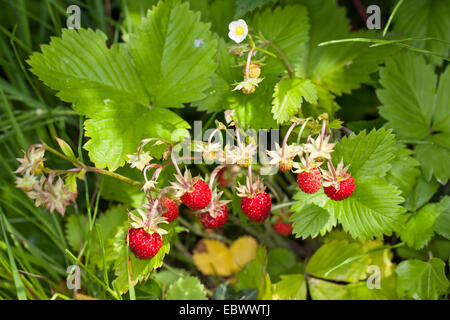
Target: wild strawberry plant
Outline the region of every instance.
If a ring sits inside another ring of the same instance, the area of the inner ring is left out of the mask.
[[[83,294],[113,299],[150,297],[156,299],[436,299],[446,297],[450,285],[445,272],[450,252],[450,200],[446,186],[450,175],[449,73],[447,69],[449,34],[434,24],[449,26],[448,6],[431,6],[432,0],[424,1],[422,5],[436,14],[436,21],[413,28],[406,23],[409,15],[423,16],[408,0],[397,4],[392,17],[394,31],[385,38],[381,31],[351,30],[346,10],[333,0],[263,1],[171,1],[125,2],[115,9],[123,15],[111,28],[115,30],[115,38],[96,28],[64,29],[26,59],[30,71],[40,82],[30,82],[51,97],[44,84],[58,97],[52,103],[65,103],[80,120],[75,132],[49,128],[51,135],[24,136],[12,111],[8,114],[13,132],[23,141],[32,141],[15,163],[13,196],[11,201],[24,203],[36,213],[37,225],[57,247],[66,264],[81,266]],[[20,268],[32,268],[34,275],[55,257],[43,257],[41,244],[21,247],[16,237],[30,241],[29,230],[17,228],[12,222],[16,215],[28,216],[7,203],[7,196],[2,202],[3,243],[12,266],[1,263],[7,278],[12,273],[16,288],[35,286],[35,280],[17,277],[18,268],[14,262],[25,254],[41,257],[30,264],[20,262]],[[8,108],[14,92],[9,87],[4,98]],[[69,294],[52,286],[55,298]],[[45,290],[37,289],[35,295],[45,297]],[[11,251],[11,239],[20,256]],[[51,277],[61,279],[61,270]]]

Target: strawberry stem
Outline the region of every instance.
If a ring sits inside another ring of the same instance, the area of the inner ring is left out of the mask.
[[[185,186],[185,187],[189,187],[189,183],[185,180],[178,165],[174,155],[173,148],[171,148],[171,159],[172,163],[173,163],[178,175]]]
[[[284,159],[285,152],[285,148],[289,137],[295,127],[299,124],[300,124],[301,120],[300,118],[299,120],[295,121],[290,127],[287,132],[284,138],[282,148],[282,156]]]
[[[210,178],[209,184],[209,188],[212,190],[213,183],[215,178],[221,169],[225,167],[226,165],[227,164],[222,164],[218,166],[212,171]]]
[[[254,48],[252,48],[249,52],[247,59],[246,68],[245,76],[247,80],[248,78],[249,80],[249,72],[251,60],[254,50]]]

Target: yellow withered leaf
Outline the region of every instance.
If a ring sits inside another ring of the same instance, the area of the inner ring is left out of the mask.
[[[249,236],[245,236],[239,238],[228,247],[221,241],[210,239],[203,239],[198,242],[193,252],[193,261],[199,271],[206,275],[215,275],[227,277],[238,271],[247,263],[255,258],[258,244],[256,240]]]
[[[257,241],[253,238],[249,236],[243,236],[234,241],[230,246],[230,250],[232,254],[232,265],[233,271],[237,271],[241,269],[244,265],[252,260],[256,257],[256,249],[258,245]]]
[[[211,239],[201,239],[197,244],[194,250],[193,255],[193,259],[194,263],[199,271],[206,275],[210,275],[229,276],[232,272],[231,261],[232,257],[231,252],[227,246],[223,243],[219,241]]]

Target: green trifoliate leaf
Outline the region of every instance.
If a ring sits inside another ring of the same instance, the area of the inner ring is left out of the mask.
[[[450,35],[447,30],[450,30],[450,6],[445,1],[427,0],[405,0],[394,17],[393,26],[394,24],[394,31],[404,34],[405,36],[419,38],[429,37],[450,42]],[[448,56],[449,48],[449,44],[437,41],[418,41],[411,42],[411,45],[434,52],[443,56]],[[430,55],[428,58],[435,64],[442,65],[442,59],[438,57]],[[415,24],[410,22],[415,20]]]
[[[438,205],[440,213],[438,217],[434,226],[435,231],[442,236],[450,240],[450,197],[448,196],[447,196],[442,199]]]
[[[342,201],[334,202],[335,210],[339,210],[338,219],[345,231],[349,232],[353,237],[362,240],[369,240],[374,237],[381,238],[385,235],[391,235],[393,231],[397,231],[401,229],[405,220],[404,215],[405,209],[400,205],[404,200],[400,195],[400,190],[395,186],[388,183],[383,179],[373,177],[357,180],[354,193],[348,198]]]
[[[391,163],[391,168],[388,172],[386,178],[388,181],[396,185],[400,188],[402,192],[402,196],[405,197],[410,193],[416,183],[417,178],[420,174],[420,169],[416,167],[421,164],[416,160],[412,156],[413,151],[407,148],[402,144],[397,144],[396,149],[396,155],[394,159]]]
[[[405,203],[405,207],[410,211],[416,211],[430,200],[439,188],[439,184],[436,180],[427,181],[422,175],[418,177],[417,182],[409,194],[407,198]]]
[[[105,34],[99,31],[81,29],[77,31],[73,29],[69,30],[63,29],[61,38],[54,37],[49,45],[41,46],[42,53],[34,53],[27,62],[31,65],[31,71],[41,80],[51,88],[58,91],[57,96],[63,100],[72,103],[77,112],[90,117],[97,112],[97,108],[102,106],[108,101],[120,98],[145,105],[149,102],[148,96],[136,71],[128,51],[124,44],[115,44],[109,50],[105,43],[107,39]]]
[[[434,234],[434,225],[441,212],[439,205],[434,203],[430,203],[423,207],[416,213],[409,214],[409,219],[404,228],[400,233],[401,240],[406,243],[410,247],[416,249],[421,249],[430,241]]]
[[[237,277],[237,281],[234,286],[236,291],[240,291],[246,289],[258,289],[258,299],[270,298],[271,292],[271,283],[269,274],[266,272],[267,264],[267,253],[265,248],[258,246],[255,259],[246,264],[243,269],[238,272]]]
[[[271,42],[283,52],[293,69],[305,59],[306,51],[306,44],[308,40],[309,20],[306,7],[296,5],[295,6],[277,7],[273,10],[269,9],[255,13],[251,19],[246,23],[258,33],[262,34],[265,39]],[[277,75],[286,71],[284,64],[279,52],[270,45],[266,45],[262,48],[267,50],[280,57],[279,59],[268,57],[262,69],[261,77],[265,77],[269,74]]]
[[[306,284],[304,276],[301,274],[293,274],[291,275],[282,275],[280,281],[273,285],[272,300],[306,300],[307,292]]]
[[[425,63],[424,57],[410,52],[406,52],[393,57],[387,61],[386,66],[380,70],[380,82],[384,89],[377,89],[377,95],[383,105],[380,110],[381,115],[388,120],[388,126],[393,127],[400,139],[411,140],[418,140],[415,150],[415,156],[422,164],[424,174],[428,182],[433,175],[440,183],[445,184],[450,176],[450,168],[446,165],[450,160],[450,109],[448,103],[450,88],[450,68],[446,69],[439,79],[439,87],[436,86],[438,80],[432,65]],[[435,159],[442,159],[436,162]]]
[[[356,282],[366,277],[367,268],[370,262],[370,258],[367,255],[357,259],[344,263],[347,259],[364,254],[364,251],[359,243],[350,243],[346,241],[332,241],[323,245],[317,250],[308,262],[305,269],[305,272],[314,276],[324,279],[341,281]]]
[[[99,215],[98,219],[96,221],[95,225],[99,227],[103,241],[100,242],[97,232],[94,229],[92,237],[90,251],[91,249],[91,261],[96,264],[101,268],[103,268],[103,249],[105,252],[105,256],[106,262],[110,262],[113,258],[115,236],[121,227],[125,225],[128,218],[127,211],[125,206],[116,206],[111,208],[104,213]],[[102,242],[104,247],[100,247]]]
[[[87,219],[84,215],[78,214],[72,214],[67,218],[66,227],[66,237],[69,244],[73,250],[80,250],[82,244],[87,238],[87,233],[89,228]]]
[[[352,134],[348,137],[344,137],[336,146],[333,155],[335,166],[342,158],[345,165],[351,164],[348,171],[355,179],[358,183],[359,178],[374,177],[383,177],[391,167],[390,163],[395,157],[395,137],[389,130],[381,129],[377,130],[373,129],[368,135],[363,131],[357,135]]]
[[[170,286],[167,292],[166,300],[207,300],[205,288],[198,278],[194,277],[185,277],[179,279]]]
[[[296,258],[294,254],[290,250],[282,248],[274,248],[268,252],[268,260],[267,271],[269,274],[272,282],[276,282],[280,280],[280,275],[287,274],[298,273],[302,271],[302,264],[296,264]]]
[[[108,167],[110,170],[114,170],[124,164],[128,159],[127,155],[133,154],[143,139],[150,137],[158,137],[166,141],[181,141],[183,137],[188,135],[189,124],[176,114],[168,109],[160,108],[154,108],[149,110],[141,105],[119,100],[106,103],[99,112],[90,119],[85,122],[86,135],[92,138],[86,143],[85,147],[90,153],[91,160],[100,168]]]
[[[346,16],[345,8],[337,5],[336,1],[324,0],[304,0],[299,2],[307,7],[311,21],[310,40],[308,44],[308,49],[307,59],[305,59],[297,66],[296,71],[297,76],[306,77],[321,85],[338,96],[360,87],[362,83],[366,83],[370,81],[370,74],[378,70],[378,66],[388,54],[392,53],[392,48],[388,46],[373,48],[369,48],[368,44],[358,43],[344,43],[318,47],[318,44],[326,41],[352,37],[373,37],[373,34],[367,32],[356,34],[350,34],[350,24]]]
[[[347,291],[345,286],[327,281],[313,278],[309,278],[307,281],[310,295],[313,300],[341,300],[345,299],[347,295]]]
[[[258,8],[260,8],[267,4],[276,2],[274,1],[276,0],[234,0],[236,8],[235,18],[240,18],[244,16],[248,13]],[[228,1],[231,2],[233,1]]]
[[[304,100],[312,104],[316,104],[318,98],[315,86],[309,79],[292,78],[294,79],[286,78],[277,83],[274,90],[272,112],[274,114],[274,118],[279,124],[288,121],[292,116],[297,115],[301,108],[303,101]]]
[[[401,262],[396,269],[396,272],[398,276],[398,286],[406,291],[408,297],[418,300],[437,300],[441,296],[446,293],[449,286],[449,282],[445,275],[445,263],[441,260],[437,258],[433,258],[427,262],[414,259]]]
[[[206,98],[192,103],[197,106],[199,110],[204,111],[212,112],[224,110],[229,107],[227,100],[228,97],[235,94],[242,94],[239,92],[233,92],[232,84],[242,79],[241,69],[236,67],[236,61],[235,56],[230,53],[226,43],[221,37],[218,41],[217,54],[216,58],[218,65],[216,71],[211,77],[212,86],[205,91]]]
[[[204,92],[211,84],[209,79],[216,67],[212,59],[216,52],[217,43],[209,29],[209,25],[200,21],[200,14],[189,10],[189,4],[176,0],[171,0],[160,3],[150,11],[134,35],[130,35],[129,46],[137,71],[144,81],[145,87],[150,94],[152,106],[179,108],[185,103],[205,98]]]
[[[201,14],[201,20],[206,23],[211,23],[211,30],[215,32],[220,36],[224,38],[228,39],[228,34],[229,30],[228,26],[230,22],[234,19],[235,8],[235,4],[233,1],[225,0],[189,0],[190,8],[193,11],[199,11]]]
[[[236,109],[235,114],[238,119],[240,127],[247,129],[248,127],[255,130],[264,129],[269,129],[277,127],[277,123],[273,118],[271,111],[271,102],[275,80],[272,76],[264,79],[259,85],[253,94],[247,95],[241,92],[235,92],[228,98],[228,102],[230,109]]]
[[[330,214],[333,210],[328,211],[327,209],[333,205],[332,202],[322,191],[310,195],[300,191],[294,196],[294,199],[300,200],[293,205],[291,209],[294,212],[290,218],[293,226],[293,232],[297,238],[298,237],[305,239],[309,237],[315,238],[319,233],[323,235],[332,229],[337,223],[336,217]]]
[[[163,242],[162,246],[158,252],[153,258],[145,260],[139,259],[130,251],[126,241],[127,227],[123,227],[116,234],[114,242],[114,249],[113,256],[115,260],[114,268],[116,277],[115,281],[115,285],[120,292],[123,293],[127,292],[129,288],[129,274],[132,274],[132,286],[148,278],[152,270],[161,267],[163,262],[164,257],[170,250],[170,235],[163,235]],[[131,270],[127,270],[129,265],[131,266]],[[127,263],[129,258],[130,264]]]

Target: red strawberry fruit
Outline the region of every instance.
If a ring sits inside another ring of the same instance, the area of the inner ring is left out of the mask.
[[[202,209],[206,207],[210,202],[212,195],[211,191],[207,183],[200,179],[194,183],[192,187],[193,191],[186,191],[180,198],[183,203],[184,204],[191,209],[196,210]]]
[[[300,189],[304,192],[310,194],[317,192],[320,188],[322,184],[322,175],[319,169],[315,168],[309,171],[303,171],[297,174],[297,183]]]
[[[223,205],[220,209],[215,212],[216,216],[215,217],[211,216],[208,212],[203,212],[199,213],[199,219],[201,223],[205,228],[216,229],[222,227],[226,222],[228,218],[228,209],[226,205]]]
[[[161,235],[155,232],[151,234],[146,232],[143,228],[131,228],[128,232],[127,236],[125,240],[127,241],[131,251],[134,253],[137,258],[142,259],[151,259],[157,254],[161,247],[163,242]]]
[[[343,200],[351,196],[355,189],[355,182],[352,176],[350,175],[344,180],[339,181],[339,186],[338,190],[332,185],[324,187],[324,191],[327,196],[331,199],[337,201]]]
[[[241,200],[241,208],[247,217],[251,220],[255,222],[262,222],[267,219],[271,209],[271,199],[269,195],[265,192],[260,192],[255,195],[251,197],[243,197]]]
[[[277,219],[277,223],[273,224],[273,227],[277,233],[283,236],[288,236],[292,234],[293,227],[292,226],[290,223],[284,222],[282,218]]]
[[[178,204],[173,199],[169,198],[165,198],[162,200],[163,206],[163,212],[162,216],[167,218],[167,221],[170,222],[174,220],[178,217],[179,213],[179,211]]]

